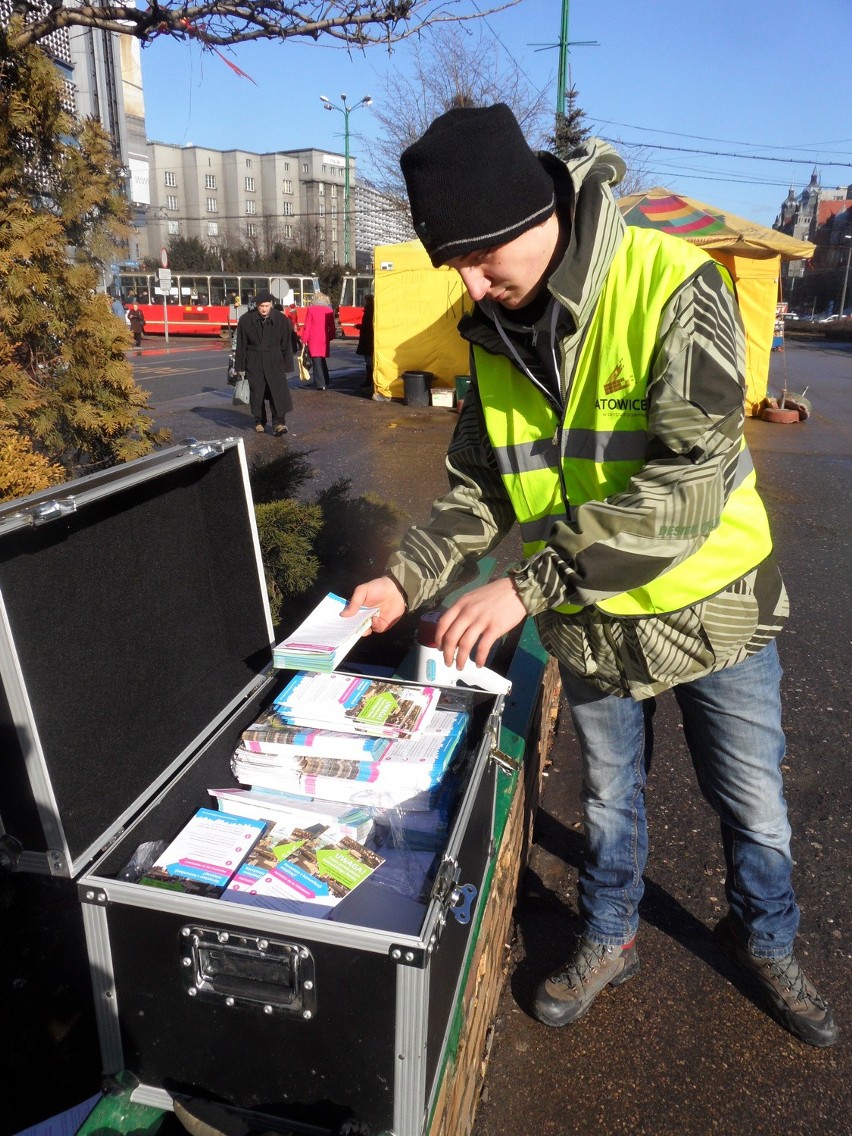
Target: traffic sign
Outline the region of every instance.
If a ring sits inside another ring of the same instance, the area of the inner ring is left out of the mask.
[[[163,268],[168,268],[168,253],[167,248],[163,247],[160,252],[160,263]]]
[[[158,270],[160,288],[163,292],[167,292],[171,288],[172,280],[172,275],[170,270],[166,268],[162,268]]]

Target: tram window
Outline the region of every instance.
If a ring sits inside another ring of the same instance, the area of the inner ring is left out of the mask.
[[[243,299],[253,307],[255,300],[255,296],[261,292],[269,289],[269,282],[268,278],[255,277],[249,276],[243,276],[241,280],[243,291]]]
[[[227,303],[228,299],[225,284],[225,279],[221,276],[212,276],[208,278],[209,292],[208,303],[215,305],[222,305]]]

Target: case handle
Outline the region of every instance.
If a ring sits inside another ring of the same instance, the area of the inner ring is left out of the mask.
[[[298,943],[230,932],[222,928],[187,925],[181,929],[181,964],[184,986],[190,996],[223,1003],[227,1006],[247,1006],[259,1009],[266,1014],[282,1014],[311,1021],[316,1012],[316,984],[314,959],[307,947]]]

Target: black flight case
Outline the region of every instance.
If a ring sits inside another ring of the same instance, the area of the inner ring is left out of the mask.
[[[174,1098],[207,1097],[234,1111],[261,1114],[287,1131],[334,1132],[345,1130],[422,1136],[433,1105],[486,878],[494,857],[495,790],[505,762],[498,748],[503,696],[472,694],[473,722],[465,775],[431,892],[421,903],[365,882],[342,903],[334,920],[296,916],[148,887],[119,878],[135,850],[146,842],[173,838],[198,807],[210,805],[209,787],[235,784],[229,763],[240,734],[290,676],[271,667],[273,635],[242,440],[185,443],[0,507],[0,660],[4,754],[0,776],[2,831],[20,847],[19,870],[67,877],[79,888],[104,1073],[133,1078],[133,1100],[168,1111]]]

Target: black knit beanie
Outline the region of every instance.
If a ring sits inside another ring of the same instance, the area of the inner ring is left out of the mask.
[[[548,218],[555,209],[554,183],[530,148],[510,108],[502,103],[486,107],[454,108],[434,120],[421,137],[401,154],[400,163],[407,187],[414,228],[435,266],[472,252],[507,243]]]

